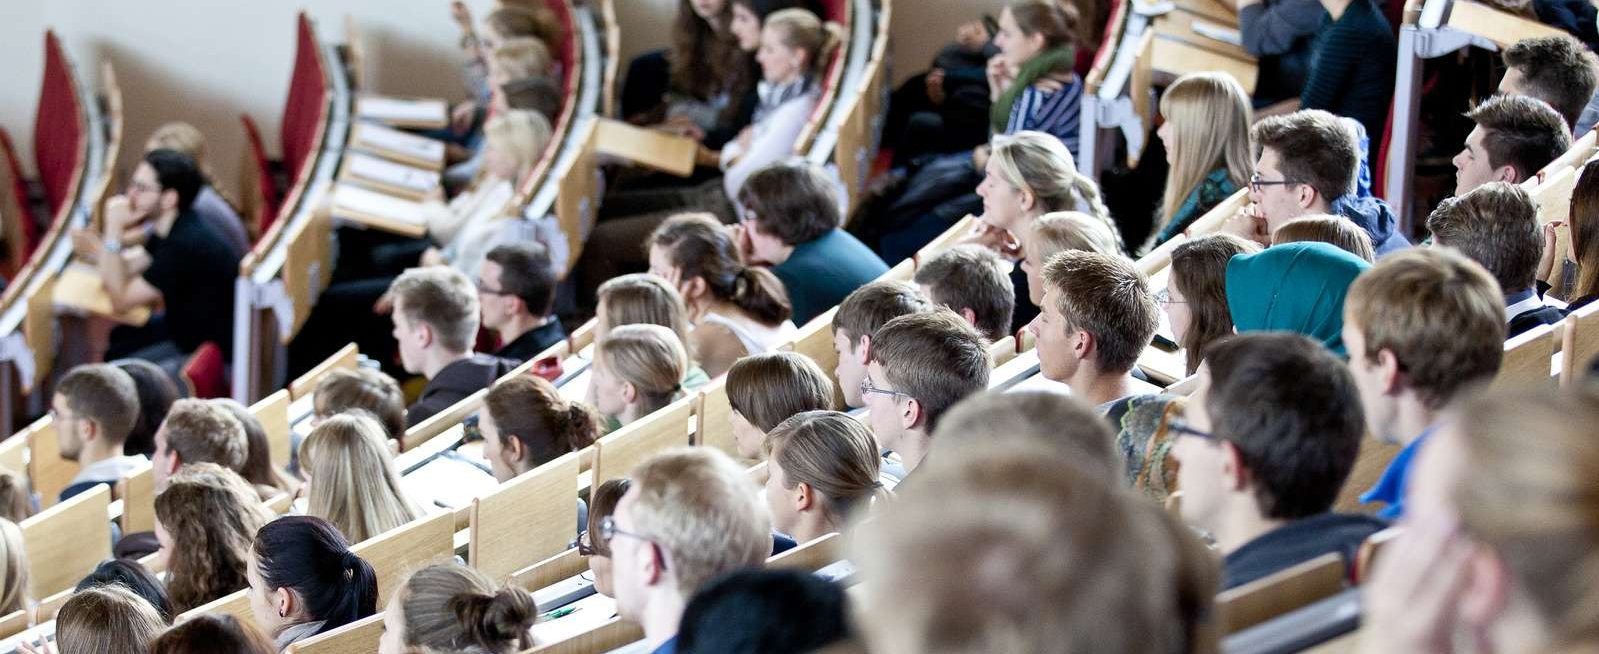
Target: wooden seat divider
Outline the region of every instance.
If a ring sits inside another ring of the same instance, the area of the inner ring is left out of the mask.
[[[1555,383],[1552,373],[1552,358],[1557,344],[1563,336],[1564,322],[1553,325],[1542,325],[1507,341],[1504,347],[1504,358],[1500,368],[1492,383],[1492,388],[1499,389],[1515,387],[1553,390]]]
[[[691,428],[698,397],[690,396],[679,400],[600,439],[596,444],[593,486],[609,480],[624,477],[637,465],[657,453],[673,448],[691,444]]]
[[[991,368],[996,368],[1006,363],[1015,358],[1018,354],[1016,341],[1014,335],[1009,335],[997,341],[996,341],[989,346],[989,355]]]
[[[28,473],[27,464],[28,451],[27,446],[27,439],[25,434],[17,434],[0,441],[0,466],[25,477]]]
[[[1196,219],[1184,233],[1151,250],[1135,261],[1135,265],[1147,276],[1152,276],[1166,268],[1170,263],[1172,251],[1178,246],[1190,239],[1217,233],[1228,220],[1249,204],[1247,187],[1239,190],[1218,205]]]
[[[740,459],[736,440],[730,422],[733,411],[730,404],[727,386],[727,375],[722,375],[700,390],[699,404],[695,412],[696,427],[693,445],[713,447],[722,451],[735,459]]]
[[[565,551],[576,536],[577,505],[573,486],[580,470],[577,453],[569,453],[504,483],[492,493],[473,501],[471,512],[468,558],[470,565],[499,583],[504,583],[514,572]]]
[[[351,550],[372,565],[376,576],[379,596],[377,603],[381,610],[393,590],[410,572],[435,560],[448,559],[454,554],[453,540],[455,532],[453,515],[447,511],[426,516],[352,546]]]
[[[841,559],[843,554],[843,539],[838,533],[834,532],[801,544],[789,550],[771,557],[766,562],[767,568],[788,568],[814,572]]]
[[[293,381],[288,388],[292,399],[297,400],[313,393],[320,382],[329,372],[339,369],[354,370],[358,365],[360,355],[358,346],[354,343],[350,343],[316,366]]]
[[[177,624],[205,613],[219,613],[233,616],[241,621],[253,623],[254,617],[248,596],[249,589],[245,588],[234,592],[202,605],[193,608],[179,615],[172,623]]]
[[[119,523],[124,535],[143,532],[153,532],[155,519],[154,501],[156,493],[152,464],[145,463],[118,482],[116,496],[122,503],[122,511]]]
[[[487,388],[477,392],[407,429],[402,441],[401,452],[409,451],[460,424],[468,417],[480,409],[487,394]]]
[[[380,611],[375,614],[308,638],[290,645],[285,651],[296,654],[370,654],[377,651],[384,631],[384,614]],[[384,605],[380,602],[379,609]]]
[[[31,589],[33,597],[45,597],[74,586],[100,563],[111,557],[111,531],[107,513],[111,499],[110,489],[102,484],[23,521],[20,525],[27,554]]]
[[[834,397],[835,406],[841,408],[845,407],[844,396],[836,377],[836,371],[839,361],[833,338],[832,324],[838,310],[836,306],[811,320],[802,327],[791,342],[780,347],[781,350],[791,351],[807,356],[820,367],[823,372],[833,383],[835,392]]]
[[[62,457],[56,429],[49,415],[41,418],[28,427],[26,435],[29,457],[27,472],[31,488],[39,497],[41,508],[49,508],[58,502],[59,495],[79,472],[79,465]]]
[[[579,574],[588,569],[588,559],[578,553],[577,548],[569,548],[561,553],[543,560],[513,573],[508,584],[531,592],[544,588]]]
[[[636,625],[617,618],[613,618],[600,626],[571,638],[525,650],[523,654],[590,654],[609,651],[641,640],[644,636],[642,629]]]
[[[1216,598],[1216,608],[1221,618],[1222,634],[1231,634],[1331,596],[1344,588],[1346,566],[1340,553],[1331,552],[1244,585],[1223,592]]]
[[[1585,379],[1588,367],[1593,364],[1599,353],[1599,301],[1579,308],[1564,319],[1565,327],[1562,340],[1562,359],[1560,379],[1561,386],[1568,388],[1578,386]]]
[[[289,415],[289,406],[292,401],[291,392],[287,389],[281,389],[249,407],[249,411],[261,424],[269,445],[271,464],[281,468],[287,467],[291,459],[292,438]]]

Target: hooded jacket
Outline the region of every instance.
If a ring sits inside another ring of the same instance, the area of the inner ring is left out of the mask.
[[[1334,201],[1331,206],[1331,213],[1347,218],[1357,224],[1370,236],[1376,253],[1379,258],[1396,251],[1410,247],[1411,243],[1399,230],[1396,217],[1389,206],[1383,200],[1373,197],[1358,197],[1354,195],[1347,195]]]

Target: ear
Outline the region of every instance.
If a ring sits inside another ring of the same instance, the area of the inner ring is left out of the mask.
[[[420,346],[424,348],[431,346],[434,341],[434,336],[432,328],[429,324],[421,321],[417,321],[414,328],[413,334],[413,338],[417,339]]]
[[[277,589],[271,592],[269,599],[270,604],[278,613],[282,617],[286,617],[294,615],[297,609],[297,599],[290,588],[285,587]]]
[[[801,482],[796,485],[792,498],[796,512],[803,512],[809,510],[815,503],[815,492],[807,483]]]
[[[1395,354],[1390,350],[1385,348],[1379,351],[1377,355],[1376,365],[1383,392],[1390,395],[1398,393],[1401,389],[1402,373]]]
[[[175,210],[178,206],[179,202],[179,196],[176,190],[163,190],[159,197],[159,205],[163,211]]]
[[[1296,199],[1299,206],[1303,209],[1308,209],[1313,206],[1319,195],[1318,191],[1312,186],[1308,184],[1297,184],[1296,189],[1297,195]]]
[[[503,435],[501,443],[501,457],[503,461],[514,469],[514,464],[522,461],[525,454],[525,448],[521,439],[517,438],[512,435]]]
[[[920,401],[914,398],[907,398],[901,410],[901,426],[903,430],[910,430],[923,426],[925,416],[924,411],[920,404]]]
[[[621,395],[626,404],[631,405],[637,401],[639,394],[636,387],[630,382],[622,382]]]
[[[85,443],[92,441],[98,438],[101,430],[101,426],[97,421],[90,419],[79,420],[80,424],[77,431],[80,442]]]
[[[680,284],[679,288],[684,298],[696,298],[706,294],[708,290],[707,285],[703,277],[697,276]]]
[[[1037,197],[1031,190],[1019,190],[1020,196],[1019,204],[1024,211],[1032,211],[1037,201]]]
[[[1074,352],[1080,360],[1087,360],[1092,357],[1097,347],[1094,336],[1085,330],[1077,329],[1075,331],[1076,339],[1073,348]]]
[[[862,335],[857,341],[854,353],[859,363],[863,366],[869,363],[872,340],[869,335]]]
[[[1505,165],[1495,170],[1494,175],[1494,181],[1500,181],[1515,184],[1524,181],[1513,166]]]
[[[1467,557],[1464,587],[1461,594],[1460,614],[1463,619],[1475,629],[1484,629],[1495,622],[1505,611],[1509,596],[1509,574],[1502,559],[1490,549],[1479,545],[1472,547],[1472,553]]]
[[[1238,492],[1246,490],[1250,484],[1249,472],[1243,461],[1242,456],[1236,445],[1228,441],[1221,441],[1221,446],[1223,455],[1222,476],[1226,488],[1231,491]]]
[[[962,307],[959,312],[962,317],[967,322],[975,327],[977,323],[976,315],[974,310],[968,307]]]
[[[665,570],[656,545],[650,542],[645,542],[634,550],[635,564],[641,572],[641,577],[647,585],[653,586],[662,582]]]
[[[177,472],[182,466],[181,456],[175,451],[168,447],[167,450],[169,454],[166,460],[166,475],[169,477]]]

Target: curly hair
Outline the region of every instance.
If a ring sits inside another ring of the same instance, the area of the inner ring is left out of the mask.
[[[253,536],[270,518],[253,489],[236,472],[211,463],[188,464],[171,478],[167,487],[155,500],[156,519],[170,536],[171,546],[167,552],[168,589],[174,612],[181,613],[247,586],[246,562]]]

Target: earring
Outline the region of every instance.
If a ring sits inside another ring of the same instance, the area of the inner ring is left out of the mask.
[[[286,617],[286,613],[282,607],[279,607],[278,611],[278,615],[281,619],[282,618]]]

